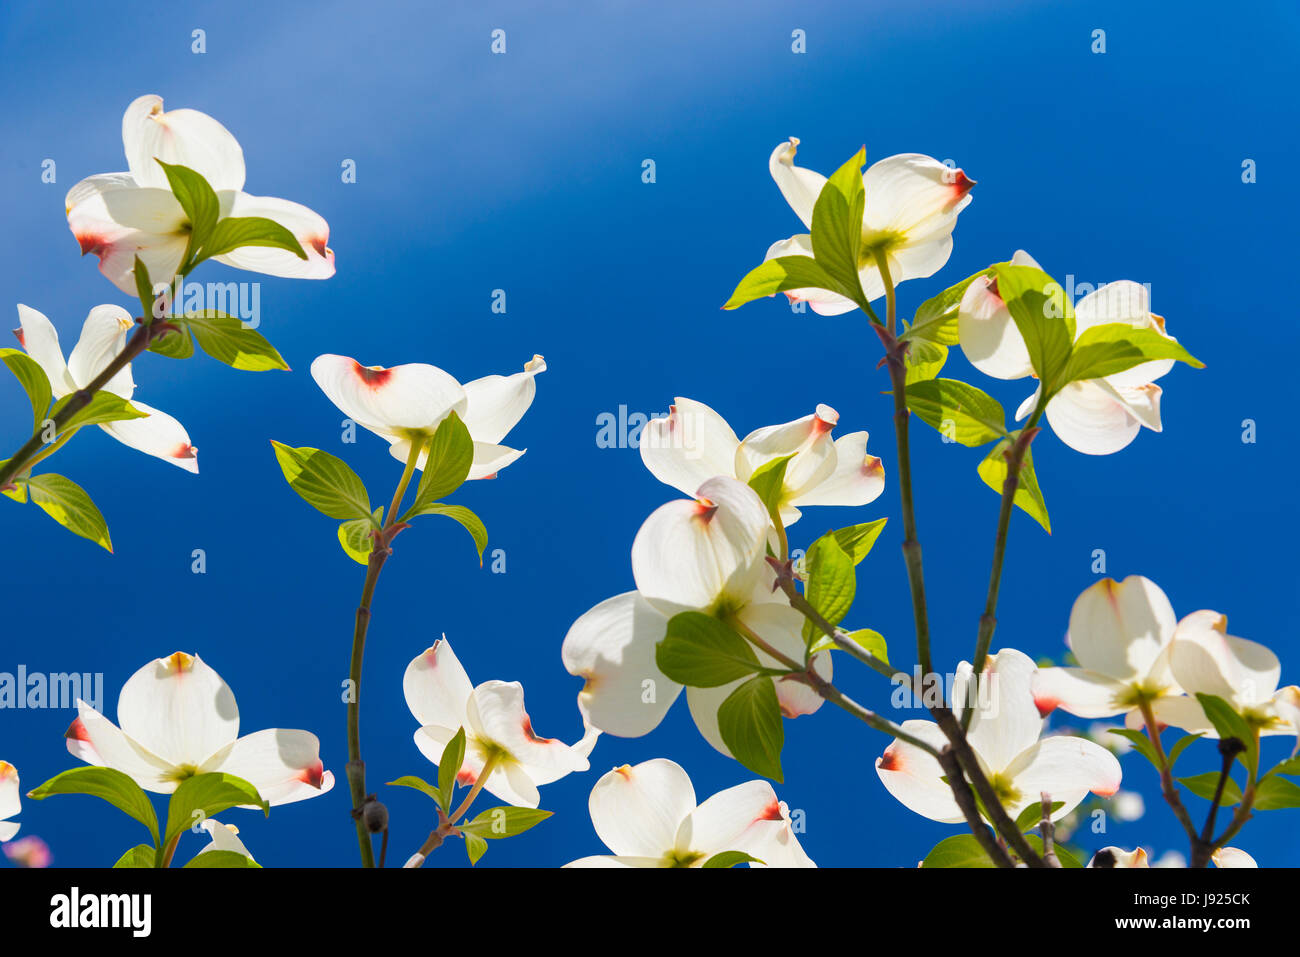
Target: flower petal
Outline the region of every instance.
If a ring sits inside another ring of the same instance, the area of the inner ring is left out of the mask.
[[[1014,819],[1027,807],[1041,802],[1041,793],[1048,792],[1053,803],[1062,802],[1063,806],[1051,816],[1054,821],[1070,813],[1091,792],[1103,797],[1109,797],[1118,791],[1122,776],[1120,764],[1111,751],[1087,739],[1070,736],[1058,735],[1045,738],[1020,754],[1003,771],[1019,794],[1017,799],[1006,801],[1007,812]]]
[[[1217,868],[1257,868],[1258,864],[1252,856],[1243,850],[1232,847],[1222,847],[1211,855],[1213,862]]]
[[[735,453],[740,441],[725,420],[708,405],[678,396],[668,416],[651,419],[642,430],[639,440],[641,458],[648,470],[660,481],[691,496],[707,480],[717,475],[734,476]]]
[[[1108,846],[1100,849],[1088,863],[1087,868],[1150,868],[1147,853],[1140,847],[1131,852],[1125,851],[1117,846]]]
[[[252,855],[238,837],[238,829],[232,825],[223,824],[212,817],[202,820],[199,826],[211,837],[210,843],[198,852],[200,854],[212,851],[228,851],[241,854],[253,860]]]
[[[680,766],[668,759],[652,759],[633,766],[623,765],[603,775],[592,790],[589,802],[591,820],[598,836],[616,856],[661,859],[675,848],[675,840],[680,824],[696,809],[696,797],[690,778]]]
[[[998,293],[995,278],[978,275],[967,288],[958,307],[958,338],[964,356],[980,371],[994,378],[1012,380],[1026,377],[1034,373],[1027,347],[1012,316]],[[1010,261],[1015,265],[1029,265],[1039,269],[1038,263],[1023,250],[1017,250]]]
[[[91,309],[84,323],[80,337],[68,360],[68,371],[71,378],[81,388],[88,386],[125,348],[127,335],[135,323],[132,317],[120,306],[105,304]],[[104,386],[104,390],[128,399],[132,396],[135,386],[129,364],[113,376]]]
[[[1174,635],[1170,664],[1175,678],[1189,695],[1203,693],[1218,696],[1240,708],[1249,708],[1268,702],[1276,690],[1280,674],[1280,663],[1276,655],[1264,645],[1226,634],[1227,618],[1216,611],[1200,610],[1180,620]]]
[[[977,706],[969,724],[968,737],[972,747],[994,773],[1004,771],[1016,757],[1039,741],[1043,722],[1032,693],[1032,679],[1037,666],[1027,656],[1015,649],[1004,649],[990,657],[983,679],[979,684]],[[970,665],[963,661],[953,687],[954,704],[965,700],[971,677]]]
[[[883,467],[879,458],[867,453],[868,433],[861,431],[842,436],[834,441],[835,469],[821,481],[803,490],[792,503],[799,506],[862,506],[874,501],[883,492],[885,481]]]
[[[129,104],[123,118],[122,133],[128,166],[135,181],[142,186],[168,188],[169,184],[164,171],[156,160],[187,167],[201,174],[216,191],[242,189],[246,175],[242,151],[238,143],[225,127],[208,115],[192,109],[181,109],[164,112],[162,98],[156,95],[144,95]]]
[[[5,822],[20,812],[20,786],[18,773],[12,764],[0,759],[0,822]],[[9,840],[18,831],[18,824],[14,822],[0,823],[0,840]]]
[[[584,614],[571,626],[563,641],[561,656],[567,672],[586,679],[578,698],[579,709],[591,724],[602,731],[622,737],[639,737],[656,728],[680,693],[682,686],[663,675],[655,661],[655,646],[665,635],[667,618],[633,590],[605,600]]]
[[[197,450],[191,443],[187,432],[175,418],[136,399],[132,399],[132,405],[146,416],[142,418],[125,419],[101,424],[102,429],[127,446],[164,460],[192,473],[198,473]]]
[[[1119,583],[1107,577],[1095,583],[1079,595],[1071,611],[1067,642],[1082,667],[1121,682],[1133,683],[1147,680],[1149,676],[1172,684],[1172,678],[1168,674],[1152,675],[1152,671],[1161,659],[1161,653],[1173,638],[1177,619],[1169,599],[1155,583],[1144,577],[1132,574]]]
[[[821,174],[794,165],[793,160],[800,142],[799,138],[791,137],[788,141],[778,144],[769,157],[769,170],[780,191],[795,213],[807,228],[811,229],[813,211],[817,199],[827,180]]]
[[[839,315],[853,311],[859,307],[852,300],[835,292],[816,287],[786,289],[785,294],[791,302],[806,301],[816,314],[830,316]],[[790,256],[814,257],[810,234],[797,234],[789,238],[772,244],[764,255],[764,261]],[[869,301],[884,294],[883,284],[877,273],[874,286],[870,286],[864,274],[863,283]]]
[[[1117,323],[1131,326],[1137,329],[1150,329],[1172,341],[1176,341],[1165,332],[1163,320],[1157,320],[1150,311],[1150,296],[1147,286],[1128,280],[1121,280],[1104,285],[1080,299],[1075,305],[1076,337],[1092,326]],[[1106,378],[1115,386],[1137,386],[1153,382],[1171,370],[1175,360],[1161,359],[1144,363]]]
[[[180,782],[174,764],[152,753],[134,741],[109,720],[79,699],[78,704],[78,715],[65,734],[68,751],[75,757],[91,765],[113,768],[126,774],[144,789],[158,793],[172,793]]]
[[[535,785],[549,783],[571,773],[586,771],[590,767],[587,758],[558,739],[541,737],[534,731],[531,720],[524,707],[524,691],[521,683],[490,680],[475,687],[468,701],[467,714],[470,725],[478,738],[490,740],[510,755],[507,766],[518,765]]]
[[[667,616],[685,610],[709,610],[721,598],[747,599],[762,575],[769,520],[766,508],[753,490],[736,479],[719,476],[702,483],[696,501],[679,500],[665,504],[652,513],[637,533],[631,552],[633,575],[642,596]]]
[[[747,852],[766,835],[752,826],[757,822],[781,822],[782,818],[779,801],[770,783],[764,780],[754,780],[720,791],[704,801],[681,821],[674,840],[674,849],[680,854],[692,852],[703,856],[701,862],[716,854],[734,850]]]
[[[332,788],[334,781],[332,774],[324,769],[319,753],[319,741],[316,735],[303,730],[281,729],[265,729],[238,739],[219,761],[203,770],[225,772],[245,779],[257,789],[261,797],[273,806],[291,803],[324,794]]]
[[[1131,686],[1094,671],[1071,667],[1040,668],[1033,677],[1031,686],[1038,711],[1045,716],[1058,707],[1077,716],[1095,719],[1126,713],[1133,705],[1118,702]]]
[[[885,787],[900,803],[921,816],[944,823],[955,823],[965,820],[962,812],[954,800],[950,789],[943,779],[945,773],[935,758],[921,749],[897,738],[886,749],[884,753],[875,763],[877,773]],[[945,747],[948,741],[935,723],[921,720],[906,720],[901,725],[901,730],[938,748]]]
[[[950,237],[958,215],[971,201],[970,191],[974,184],[960,169],[953,169],[930,157],[919,154],[899,154],[877,161],[862,174],[867,197],[864,212],[864,239],[868,245],[880,240],[897,257],[900,275],[890,275],[894,282],[931,275],[946,262],[951,245],[945,242]],[[904,254],[905,248],[937,243],[942,255],[928,254],[914,259]]]
[[[404,673],[403,684],[404,697],[409,710],[421,725],[440,725],[454,730],[467,725],[467,705],[473,690],[473,686],[464,668],[445,638],[439,640],[409,663]]]
[[[821,403],[814,413],[797,420],[752,431],[736,449],[734,475],[744,483],[764,464],[785,456],[794,456],[787,463],[784,482],[783,501],[792,501],[831,477],[836,469],[836,450],[831,433],[838,421],[838,413],[830,407]]]
[[[19,303],[17,307],[21,327],[14,332],[24,350],[39,364],[46,375],[57,399],[77,390],[78,386],[69,374],[54,326],[43,313]]]
[[[415,363],[386,368],[377,366],[363,367],[355,359],[326,353],[312,362],[311,375],[329,399],[346,415],[363,427],[391,441],[415,436],[428,437],[451,410],[462,416],[467,406],[467,398],[462,387],[451,375],[431,365]]]
[[[172,765],[197,767],[237,738],[239,730],[239,715],[234,696],[224,679],[198,657],[178,652],[166,658],[155,660],[138,670],[124,685],[118,701],[118,717],[122,732],[146,749]]]
[[[1103,380],[1072,381],[1055,395],[1047,405],[1046,417],[1057,437],[1068,446],[1085,454],[1098,455],[1111,454],[1121,450],[1131,443],[1140,430],[1142,423],[1114,391],[1106,387]]]
[[[664,866],[658,858],[619,857],[604,855],[597,855],[582,858],[563,865],[564,868],[658,868]]]
[[[524,371],[507,376],[491,375],[467,382],[464,387],[468,402],[464,417],[465,424],[475,442],[493,445],[500,443],[523,416],[533,402],[536,390],[535,377],[547,369],[543,356],[535,355],[524,367]]]
[[[328,245],[329,227],[325,219],[306,206],[285,199],[257,196],[239,192],[232,196],[229,217],[257,217],[269,219],[283,226],[296,237],[306,256],[305,260],[286,249],[264,246],[247,246],[213,257],[217,261],[236,268],[279,277],[305,279],[327,279],[335,274],[335,257]]]

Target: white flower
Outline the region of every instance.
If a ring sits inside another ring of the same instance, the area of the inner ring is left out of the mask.
[[[1051,398],[1044,413],[1055,434],[1072,449],[1088,454],[1111,454],[1129,445],[1143,426],[1161,432],[1160,407],[1161,389],[1153,383],[1173,368],[1173,359],[1153,360],[1103,378],[1072,382]],[[992,278],[980,276],[969,285],[957,310],[959,343],[968,360],[987,375],[1003,379],[1022,379],[1034,375],[1026,345]],[[1076,339],[1093,326],[1119,323],[1156,332],[1173,341],[1165,331],[1165,319],[1150,312],[1148,289],[1137,282],[1123,280],[1109,283],[1081,298],[1074,306]],[[1018,408],[1017,419],[1024,419],[1035,409],[1041,387]],[[1037,262],[1021,249],[1010,259],[1012,264],[1039,268]]]
[[[1215,611],[1201,610],[1188,615],[1179,622],[1173,637],[1170,658],[1172,674],[1189,696],[1156,702],[1155,715],[1160,724],[1173,725],[1191,733],[1201,732],[1211,739],[1219,736],[1194,695],[1202,693],[1222,698],[1262,735],[1300,735],[1300,687],[1293,685],[1278,689],[1281,667],[1277,656],[1263,644],[1226,634],[1227,617]]]
[[[1258,864],[1254,858],[1245,851],[1232,847],[1224,847],[1212,853],[1212,860],[1217,868],[1257,868]]]
[[[566,670],[586,680],[578,698],[579,708],[594,727],[617,736],[639,737],[657,727],[683,688],[661,672],[656,662],[656,646],[665,636],[669,618],[683,610],[734,616],[783,654],[801,661],[806,647],[802,637],[803,616],[784,602],[772,599],[772,575],[764,559],[769,521],[766,510],[754,491],[736,479],[718,476],[701,484],[695,500],[678,500],[661,506],[644,522],[632,546],[633,576],[638,589],[605,600],[581,616],[566,634],[561,653]],[[717,688],[687,688],[688,707],[702,734],[720,753],[729,754],[718,727],[717,709],[740,681]],[[817,710],[824,702],[807,684],[774,678],[783,715],[791,718]],[[823,651],[813,658],[815,670],[829,681],[832,676],[830,653]],[[780,667],[779,663],[755,647],[757,658],[767,667]]]
[[[652,419],[643,429],[639,443],[643,462],[656,478],[690,496],[707,480],[719,474],[747,482],[759,467],[778,458],[793,455],[787,464],[779,511],[784,525],[794,524],[801,514],[798,506],[836,505],[861,506],[877,499],[884,487],[884,472],[879,458],[866,453],[868,433],[862,430],[833,440],[830,433],[838,421],[838,413],[827,405],[818,405],[814,414],[788,423],[757,429],[741,441],[720,414],[700,402],[678,396],[668,416]]]
[[[242,247],[212,258],[230,266],[276,276],[322,279],[334,274],[334,253],[328,246],[329,225],[315,212],[292,201],[244,194],[245,166],[241,147],[224,126],[206,114],[188,108],[164,112],[162,99],[154,94],[134,99],[125,112],[122,128],[128,172],[95,175],[81,181],[69,191],[65,203],[69,225],[85,253],[98,255],[101,272],[123,292],[135,297],[134,260],[138,255],[155,283],[171,281],[181,264],[192,228],[158,160],[190,168],[204,177],[218,196],[220,217],[260,217],[274,220],[295,235],[307,256],[305,260],[284,249],[261,246]]]
[[[87,316],[79,339],[66,362],[54,327],[46,315],[19,303],[20,328],[14,332],[26,352],[40,365],[49,381],[54,399],[63,398],[88,386],[124,349],[128,333],[134,323],[129,313],[119,306],[107,304],[94,307]],[[146,416],[101,423],[100,428],[124,444],[194,473],[198,472],[197,453],[182,425],[173,417],[133,398],[135,385],[129,364],[107,382],[103,390],[128,400]]]
[[[248,781],[270,805],[286,804],[323,794],[332,788],[335,780],[319,759],[319,741],[315,735],[303,730],[270,729],[239,737],[239,714],[234,695],[219,674],[196,656],[178,652],[145,665],[128,680],[120,693],[117,710],[120,728],[84,702],[77,701],[79,715],[66,732],[69,753],[91,765],[111,767],[128,775],[147,791],[173,793],[181,782],[200,773],[225,772]]]
[[[929,277],[945,265],[952,251],[952,234],[958,214],[971,202],[970,189],[976,184],[962,172],[921,154],[897,154],[874,163],[863,172],[865,196],[858,267],[860,283],[867,300],[875,300],[886,293],[875,255],[877,249],[885,254],[892,282],[896,285],[908,279]],[[800,140],[793,138],[776,146],[769,159],[769,169],[783,196],[806,228],[811,229],[814,206],[827,180],[823,175],[792,164]],[[786,292],[791,301],[806,300],[814,311],[823,315],[839,315],[857,307],[850,299],[823,289],[799,289]],[[772,244],[764,259],[796,255],[813,256],[811,234],[805,233]]]
[[[1041,738],[1043,722],[1030,690],[1035,663],[1018,650],[1006,649],[990,657],[968,732],[968,740],[993,788],[1013,820],[1028,807],[1040,803],[1043,791],[1062,805],[1052,816],[1054,821],[1070,813],[1090,792],[1108,798],[1121,786],[1121,767],[1112,752],[1084,738],[1058,735]],[[876,762],[877,773],[893,797],[918,814],[939,822],[956,823],[964,820],[935,757],[915,746],[896,739]],[[902,724],[902,730],[941,749],[948,742],[935,723],[910,719]],[[962,661],[953,688],[953,701],[965,701],[971,677],[971,664]]]
[[[541,799],[537,787],[589,768],[587,757],[594,746],[597,733],[590,730],[575,746],[536,735],[524,706],[522,684],[491,679],[474,687],[447,640],[442,639],[410,662],[404,675],[403,688],[407,706],[421,726],[415,733],[415,743],[423,755],[437,765],[450,741],[462,727],[466,736],[465,758],[457,773],[457,782],[468,787],[476,784],[491,760],[491,769],[483,783],[484,789],[515,806],[537,808]]]
[[[313,377],[326,396],[350,419],[389,442],[391,455],[404,462],[410,455],[412,440],[431,438],[438,424],[453,410],[462,419],[474,441],[474,458],[468,479],[492,478],[525,453],[498,444],[523,416],[535,398],[535,376],[547,370],[543,357],[535,355],[524,367],[524,371],[509,376],[489,375],[462,385],[453,377],[435,366],[416,362],[392,367],[364,366],[349,357],[328,354],[318,357],[310,366]],[[422,470],[427,459],[427,451],[419,456],[418,467]]]
[[[1153,702],[1183,694],[1170,669],[1171,644],[1178,621],[1166,594],[1153,582],[1141,576],[1131,576],[1118,583],[1108,577],[1095,583],[1080,594],[1071,611],[1067,642],[1082,667],[1056,667],[1040,669],[1034,676],[1032,688],[1040,713],[1046,715],[1057,707],[1083,718],[1100,718],[1136,712],[1141,701]]]
[[[1140,847],[1130,852],[1115,846],[1108,846],[1100,849],[1088,863],[1086,868],[1147,868],[1151,867],[1146,851]]]
[[[0,759],[0,841],[9,841],[19,832],[20,822],[8,820],[19,813],[21,804],[18,772],[13,765]]]
[[[697,806],[693,785],[683,768],[668,759],[653,759],[632,767],[625,765],[603,775],[591,792],[589,806],[592,822],[599,837],[613,854],[587,857],[572,862],[565,867],[598,868],[642,867],[649,868],[700,867],[717,854],[732,851],[745,853],[769,867],[816,867],[803,850],[791,826],[788,813],[767,781],[756,780],[721,791]]]

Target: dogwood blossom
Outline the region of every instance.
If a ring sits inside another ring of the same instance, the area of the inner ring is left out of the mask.
[[[1074,809],[1091,792],[1107,798],[1120,789],[1121,767],[1112,752],[1084,738],[1060,735],[1041,737],[1043,721],[1030,690],[1035,663],[1015,649],[1005,649],[990,657],[968,731],[970,745],[1009,815],[1014,819],[1025,809],[1040,802],[1043,791],[1062,804],[1052,815],[1054,821]],[[921,749],[897,738],[876,761],[877,774],[891,794],[907,807],[925,817],[947,824],[965,820],[949,789],[937,759]],[[939,748],[945,745],[947,740],[934,722],[912,719],[902,723],[902,730]],[[966,701],[972,674],[970,663],[961,662],[953,687],[953,701]]]
[[[885,286],[874,254],[884,252],[893,283],[931,276],[946,264],[953,246],[952,235],[958,214],[971,202],[970,192],[975,183],[960,169],[954,169],[930,157],[909,152],[888,157],[869,166],[863,174],[865,196],[858,267],[860,283],[868,301],[885,295]],[[782,194],[805,227],[812,228],[813,209],[827,178],[818,173],[794,165],[793,160],[800,141],[793,137],[775,147],[769,159],[769,170]],[[786,292],[791,301],[806,300],[814,311],[823,315],[839,315],[857,308],[848,298],[824,289],[800,289]],[[812,235],[803,232],[771,245],[764,259],[796,255],[813,256]]]
[[[1111,454],[1129,445],[1142,427],[1161,432],[1160,405],[1162,390],[1153,383],[1173,368],[1172,358],[1149,361],[1103,378],[1071,382],[1050,399],[1044,414],[1056,435],[1071,448],[1087,454]],[[1034,375],[1027,347],[992,277],[980,276],[967,287],[958,309],[958,340],[968,360],[987,375],[1003,379],[1019,379]],[[1104,285],[1081,298],[1074,306],[1076,339],[1093,326],[1118,323],[1153,331],[1175,342],[1165,329],[1165,319],[1149,311],[1150,294],[1144,285],[1123,279]],[[1041,387],[1018,408],[1017,421],[1028,416],[1036,407]],[[1010,263],[1038,268],[1038,263],[1023,250],[1017,250]]]
[[[94,175],[79,182],[68,192],[65,203],[69,225],[83,252],[99,256],[101,273],[125,293],[135,296],[134,261],[138,255],[154,282],[169,282],[179,268],[188,244],[191,225],[157,160],[187,167],[201,174],[217,194],[220,217],[259,217],[274,220],[295,235],[307,256],[305,260],[284,249],[261,246],[241,247],[212,258],[241,269],[282,277],[324,279],[334,274],[334,253],[328,246],[329,227],[325,220],[305,206],[287,200],[244,194],[245,166],[241,146],[225,127],[208,115],[192,109],[164,111],[162,98],[152,94],[139,97],[129,105],[123,117],[122,132],[128,172]]]
[[[179,652],[144,665],[125,683],[118,700],[118,727],[84,701],[78,700],[78,716],[66,733],[68,752],[91,765],[111,767],[128,775],[147,791],[170,794],[186,779],[207,772],[224,772],[247,780],[270,805],[281,805],[317,796],[330,790],[335,782],[332,773],[325,770],[319,757],[319,741],[315,735],[303,730],[270,729],[239,737],[239,713],[233,693],[220,675],[197,656]]]
[[[84,323],[80,337],[66,361],[54,326],[46,316],[35,309],[18,304],[20,327],[15,334],[26,353],[39,364],[49,381],[54,399],[63,398],[88,386],[124,349],[128,332],[135,323],[129,313],[118,305],[106,304],[92,307]],[[105,391],[129,400],[145,416],[100,423],[100,428],[124,444],[194,473],[198,472],[197,453],[185,429],[175,418],[134,398],[135,385],[129,364],[106,382]]]
[[[414,363],[392,367],[364,366],[349,357],[327,354],[318,357],[310,366],[313,377],[326,396],[350,419],[389,442],[392,455],[403,462],[409,457],[413,440],[430,438],[441,421],[453,410],[462,419],[474,441],[474,458],[468,479],[492,478],[525,453],[499,444],[529,409],[536,392],[535,376],[547,370],[543,356],[535,355],[519,374],[485,376],[462,385],[448,373],[430,364]],[[423,470],[428,452],[420,454],[417,466]]]
[[[792,524],[801,516],[799,506],[835,505],[860,506],[875,500],[884,489],[884,472],[879,457],[867,454],[868,432],[855,432],[833,440],[831,434],[838,421],[838,413],[826,404],[818,405],[814,413],[792,422],[761,428],[740,440],[725,420],[708,405],[678,396],[668,416],[651,419],[642,430],[639,444],[642,460],[654,477],[688,495],[693,495],[703,482],[719,474],[747,482],[756,470],[768,462],[789,455],[779,509],[784,526]]]
[[[576,868],[661,868],[702,867],[712,856],[729,851],[744,852],[769,867],[816,867],[802,848],[791,826],[788,811],[766,780],[755,780],[719,792],[698,805],[691,779],[679,765],[669,759],[653,759],[634,766],[623,765],[602,776],[591,792],[588,808],[597,834],[613,854],[585,857],[564,866]]]
[[[1217,696],[1225,700],[1262,735],[1300,735],[1300,688],[1294,685],[1278,688],[1281,666],[1277,656],[1263,644],[1227,634],[1227,617],[1215,611],[1201,610],[1184,617],[1178,624],[1171,647],[1170,662],[1173,675],[1189,696],[1158,701],[1154,709],[1157,722],[1215,738],[1218,734],[1195,695],[1201,693]]]
[[[1146,852],[1141,846],[1130,852],[1116,846],[1109,846],[1100,848],[1085,867],[1094,869],[1109,868],[1125,869],[1132,868],[1150,868],[1150,863]]]
[[[1153,702],[1183,694],[1170,669],[1170,648],[1178,622],[1171,604],[1162,590],[1151,580],[1135,575],[1118,582],[1106,577],[1090,586],[1077,598],[1071,611],[1067,641],[1080,667],[1051,667],[1037,670],[1032,685],[1035,702],[1044,717],[1057,707],[1083,718],[1100,718],[1136,712],[1141,701]]]
[[[540,802],[538,787],[589,768],[588,758],[599,732],[590,729],[581,741],[571,746],[553,738],[538,737],[524,708],[522,684],[491,679],[474,687],[447,640],[441,639],[410,662],[404,674],[403,689],[408,707],[420,725],[414,736],[417,747],[433,764],[441,761],[445,747],[462,727],[466,736],[465,758],[457,773],[457,781],[464,786],[476,785],[491,762],[483,788],[514,806],[536,808]]]
[[[769,521],[765,507],[752,489],[735,479],[717,475],[700,485],[695,500],[678,500],[659,507],[643,524],[632,545],[632,570],[637,589],[605,600],[584,614],[569,629],[560,652],[568,673],[586,679],[577,701],[586,719],[598,729],[622,737],[640,737],[657,727],[683,688],[662,673],[656,662],[656,646],[665,636],[669,618],[685,610],[734,616],[783,654],[801,661],[806,647],[802,637],[803,616],[784,602],[772,599],[772,576],[764,559]],[[719,687],[686,689],[689,708],[700,732],[717,750],[730,755],[718,729],[717,710],[738,682]],[[824,702],[807,684],[775,678],[778,701],[786,718],[815,712]],[[824,651],[813,657],[814,669],[829,681],[833,673],[829,652]],[[766,667],[779,667],[779,663],[757,647],[754,652]]]
[[[20,822],[8,820],[19,813],[21,804],[20,795],[19,776],[14,766],[5,761],[0,760],[0,841],[10,841],[20,829]]]

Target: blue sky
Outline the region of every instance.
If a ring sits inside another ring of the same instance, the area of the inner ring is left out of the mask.
[[[1071,602],[1092,580],[1093,550],[1105,549],[1109,575],[1146,574],[1165,588],[1180,615],[1204,607],[1227,612],[1234,633],[1270,644],[1282,657],[1284,683],[1300,680],[1293,539],[1290,379],[1265,365],[1298,344],[1275,281],[1292,265],[1296,10],[1280,1],[1228,18],[1211,3],[1186,2],[1175,15],[1129,3],[826,3],[813,10],[778,3],[421,4],[337,2],[83,5],[67,16],[36,2],[9,2],[0,17],[1,290],[50,316],[69,345],[91,305],[126,301],[79,253],[63,219],[62,196],[82,176],[122,169],[121,111],[144,92],[213,114],[242,142],[251,192],[300,200],[328,218],[339,272],[326,283],[283,281],[204,265],[195,280],[262,278],[262,329],[294,367],[291,373],[239,373],[201,355],[183,363],[149,355],[135,365],[140,398],[179,417],[201,452],[197,478],[94,434],[81,435],[50,463],[90,491],[111,524],[116,555],[66,534],[36,509],[2,501],[4,609],[0,670],[104,672],[110,718],[119,687],[145,661],[179,650],[200,653],[234,688],[245,730],[297,726],[320,734],[325,764],[341,776],[346,754],[341,690],[362,569],[339,551],[331,523],[283,484],[268,439],[341,453],[385,500],[401,469],[377,437],[340,445],[339,415],[306,374],[316,354],[340,351],[371,365],[429,361],[465,380],[547,356],[534,407],[509,440],[530,451],[498,479],[457,493],[484,518],[508,571],[480,569],[460,528],[428,520],[402,535],[381,582],[366,663],[363,736],[372,787],[402,774],[434,775],[414,746],[400,681],[406,663],[445,631],[474,680],[521,679],[539,732],[572,739],[582,730],[559,645],[572,620],[600,600],[633,587],[627,553],[640,522],[674,493],[646,473],[635,450],[597,447],[601,412],[665,412],[676,394],[710,403],[742,433],[832,404],[845,430],[869,429],[891,480],[896,469],[878,343],[859,316],[794,315],[780,298],[724,314],[718,307],[771,243],[799,228],[766,171],[773,145],[798,135],[801,163],[829,173],[865,142],[868,161],[912,150],[956,161],[978,182],[945,271],[900,288],[903,314],[946,286],[1023,246],[1062,282],[1147,281],[1171,331],[1209,366],[1164,378],[1164,430],[1104,459],[1078,455],[1045,433],[1033,447],[1055,532],[1016,515],[995,644],[1059,657]],[[806,813],[805,849],[822,865],[911,865],[952,829],[920,819],[887,796],[872,767],[887,740],[829,708],[788,725],[782,798]],[[970,656],[986,583],[998,499],[974,475],[982,452],[945,444],[918,422],[914,438],[919,518],[939,663]],[[648,738],[600,740],[590,771],[542,790],[553,818],[523,837],[495,844],[481,865],[552,865],[602,850],[585,811],[590,786],[609,767],[667,755],[685,766],[701,798],[752,776],[703,743],[682,705]],[[345,786],[330,795],[261,815],[226,813],[264,865],[351,865],[357,857]],[[133,821],[87,797],[23,803],[23,832],[44,836],[61,865],[106,865],[142,837]],[[911,620],[896,519],[862,567],[851,624],[884,633],[896,663],[911,664]],[[28,788],[75,763],[62,747],[69,711],[0,711],[0,757],[17,765]],[[1144,761],[1125,757],[1125,786],[1147,796],[1148,816],[1084,842],[1186,849]],[[1285,812],[1261,813],[1236,843],[1269,864],[1300,864],[1300,839]],[[431,828],[431,804],[417,793],[381,788],[393,816],[392,856],[403,860]],[[898,514],[894,483],[864,510],[811,510],[791,531],[796,545],[838,525]],[[25,439],[26,403],[16,383],[0,379],[0,445],[8,452]],[[886,708],[888,686],[842,662],[841,684],[859,700]],[[1014,409],[1027,389],[984,379],[955,354],[945,373],[976,382]],[[1217,758],[1202,744],[1182,760],[1208,771]],[[462,849],[448,845],[430,864],[464,864]],[[791,53],[791,30],[806,30],[807,54]],[[489,52],[494,28],[506,30],[506,55]],[[206,550],[207,574],[190,573],[193,549]],[[205,29],[207,53],[191,53],[191,30]],[[507,314],[491,313],[492,290],[506,290]],[[57,161],[57,184],[40,182],[44,159]],[[1242,160],[1257,162],[1258,182],[1242,183]],[[641,182],[642,160],[656,161],[656,183]],[[1090,52],[1095,29],[1106,30],[1106,53]],[[357,182],[340,181],[345,159],[356,161]],[[1242,443],[1244,419],[1256,421],[1257,442]]]

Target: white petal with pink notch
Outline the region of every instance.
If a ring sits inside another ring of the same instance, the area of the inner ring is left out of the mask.
[[[14,766],[6,761],[0,760],[0,841],[8,841],[16,835],[20,828],[20,823],[11,819],[20,812],[20,786],[18,773]]]

